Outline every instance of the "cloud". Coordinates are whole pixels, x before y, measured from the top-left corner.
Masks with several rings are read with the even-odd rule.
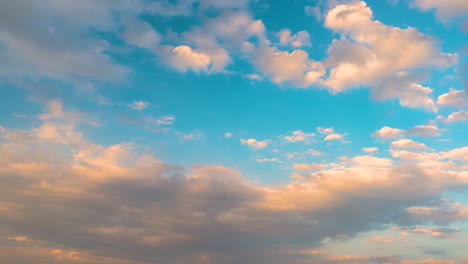
[[[388,167],[392,165],[393,164],[392,160],[383,158],[379,158],[367,155],[363,155],[365,156],[359,156],[353,157],[350,161],[354,162],[357,166],[364,167]]]
[[[438,66],[445,67],[452,65],[457,61],[457,55],[442,53],[435,46],[435,41],[430,37],[419,32],[415,29],[410,27],[405,29],[386,25],[372,18],[372,10],[363,2],[356,1],[350,3],[337,5],[328,12],[325,21],[325,26],[340,34],[342,38],[333,41],[328,50],[328,57],[322,64],[329,69],[329,77],[325,80],[325,84],[334,93],[358,86],[370,86],[374,98],[381,100],[396,98],[400,99],[400,104],[407,107],[422,108],[432,111],[436,111],[435,104],[429,96],[432,90],[417,83],[417,81],[423,81],[419,74],[405,72],[410,69],[418,69],[422,67]]]
[[[263,47],[254,48],[250,53],[252,58],[252,62],[262,73],[270,78],[274,82],[278,84],[285,84],[294,85],[298,87],[306,87],[314,83],[319,82],[320,77],[324,75],[325,71],[319,62],[316,62],[308,58],[309,54],[305,51],[301,50],[295,50],[291,52],[285,51],[281,51],[273,47],[261,46]]]
[[[462,122],[467,121],[468,121],[468,111],[460,110],[460,111],[452,113],[446,117],[442,116],[438,116],[437,119],[446,123]]]
[[[412,140],[406,139],[400,139],[402,140],[393,141],[390,145],[390,147],[397,148],[407,148],[424,149],[428,147],[425,144],[417,142]]]
[[[317,131],[321,134],[329,134],[334,133],[334,128],[332,127],[329,128],[317,127]]]
[[[323,165],[316,163],[312,163],[310,164],[293,164],[294,170],[299,171],[314,171],[323,169],[324,167]]]
[[[309,142],[313,139],[312,138],[316,136],[316,134],[312,133],[307,133],[300,130],[296,130],[298,131],[293,131],[291,136],[284,136],[284,139],[290,142]]]
[[[425,138],[431,137],[440,136],[444,130],[439,128],[434,125],[418,125],[411,128],[404,130],[385,126],[371,134],[373,137],[377,137],[385,140],[394,139],[398,139],[406,135],[410,136],[427,137]]]
[[[10,77],[52,78],[67,82],[78,83],[85,80],[89,80],[113,83],[125,81],[129,69],[125,66],[117,64],[106,53],[108,47],[107,42],[99,38],[91,33],[92,29],[106,31],[114,31],[118,25],[113,18],[112,10],[134,12],[139,8],[140,3],[136,2],[131,6],[122,1],[103,1],[95,2],[87,1],[86,5],[70,4],[58,4],[52,0],[47,0],[40,3],[32,1],[2,3],[2,10],[0,14],[0,42],[3,48],[0,52],[0,58],[3,62],[0,68],[2,75]]]
[[[443,106],[461,107],[465,107],[468,106],[468,102],[467,97],[465,90],[461,90],[449,89],[451,90],[447,93],[440,95],[437,99],[437,104]]]
[[[280,161],[276,158],[272,158],[268,159],[269,158],[264,158],[262,159],[257,159],[258,162],[278,162]]]
[[[262,80],[263,78],[263,77],[257,74],[248,74],[245,76],[249,79],[256,80]]]
[[[409,227],[393,227],[393,230],[397,230],[405,232],[405,233],[409,233],[421,235],[428,235],[432,236],[436,238],[452,238],[456,236],[461,230],[460,228],[431,228]]]
[[[378,137],[384,139],[396,139],[400,137],[401,137],[402,130],[385,126],[373,133],[372,134],[373,137]]]
[[[445,22],[450,19],[460,17],[464,15],[468,12],[468,2],[461,0],[450,0],[441,2],[436,0],[415,0],[411,3],[413,4],[423,11],[428,11],[434,9],[436,14],[437,18]]]
[[[377,152],[378,150],[378,148],[376,147],[369,147],[365,148],[362,148],[362,151],[369,153]]]
[[[440,130],[437,126],[431,125],[418,125],[406,130],[405,129],[405,134],[412,136],[426,137],[432,137],[441,135],[441,128]]]
[[[249,146],[250,147],[257,149],[261,149],[267,147],[268,145],[271,141],[269,140],[265,140],[261,141],[254,139],[240,139],[240,141],[241,143]]]
[[[142,110],[148,108],[151,104],[149,102],[145,101],[134,101],[133,103],[129,104],[128,103],[128,107],[136,110]]]
[[[178,134],[180,138],[182,140],[199,140],[203,138],[204,138],[205,135],[199,130],[195,130],[192,132],[187,134],[180,132],[176,132],[177,136]]]
[[[28,131],[2,129],[0,155],[0,229],[6,230],[10,237],[27,237],[28,241],[10,241],[6,245],[2,242],[2,259],[17,264],[19,256],[24,259],[34,259],[34,263],[50,263],[59,256],[61,263],[170,263],[187,262],[199,264],[210,263],[244,263],[253,259],[258,263],[301,263],[306,252],[313,263],[334,263],[339,258],[345,263],[372,263],[374,257],[349,257],[325,255],[316,250],[285,252],[291,249],[303,250],[304,244],[319,248],[323,239],[345,235],[350,237],[379,225],[394,223],[414,214],[416,208],[427,205],[427,201],[446,191],[468,183],[466,171],[427,168],[422,164],[392,164],[387,159],[368,156],[358,156],[342,161],[342,165],[330,165],[319,171],[303,175],[301,180],[278,186],[263,186],[249,182],[236,169],[215,165],[200,164],[189,167],[167,164],[139,151],[133,144],[123,143],[105,147],[88,142],[82,134],[72,128],[64,133],[58,131],[59,135],[72,139],[71,135],[81,135],[77,140],[54,140],[58,137],[42,137],[39,128]],[[466,156],[463,149],[455,149],[440,153],[444,158],[462,161]],[[255,146],[260,140],[247,141]],[[34,243],[30,250],[25,243]],[[42,120],[55,125],[56,121]]]
[[[279,40],[279,45],[282,46],[287,46],[289,45],[295,48],[298,48],[304,46],[311,46],[309,33],[305,31],[300,31],[295,34],[292,35],[292,34],[291,30],[287,29],[283,29],[276,34],[278,36]]]
[[[338,140],[343,141],[345,136],[348,134],[331,133],[333,134],[328,134],[324,139],[324,141]]]
[[[233,134],[229,132],[226,132],[224,135],[225,138],[229,138],[233,136]]]
[[[312,149],[309,149],[305,152],[313,156],[319,156],[323,155],[322,153],[316,150]]]

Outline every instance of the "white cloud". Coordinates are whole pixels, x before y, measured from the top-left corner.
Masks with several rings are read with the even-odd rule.
[[[424,149],[428,147],[425,144],[408,139],[401,139],[391,143],[390,146],[394,148],[407,148]]]
[[[427,137],[432,137],[441,135],[441,129],[434,125],[418,125],[406,130],[405,129],[405,134],[412,136]]]
[[[332,127],[329,128],[317,127],[317,131],[321,134],[329,134],[334,133],[334,128]]]
[[[466,15],[468,11],[468,2],[463,0],[446,0],[442,1],[436,0],[413,0],[414,5],[415,5],[420,9],[424,11],[435,9],[437,18],[445,22],[446,21],[452,18],[460,17]]]
[[[314,163],[307,164],[303,163],[301,164],[293,164],[293,166],[294,170],[299,171],[314,171],[323,169],[324,167],[322,164]]]
[[[295,48],[298,48],[304,46],[311,46],[309,33],[305,31],[300,31],[293,35],[292,34],[291,30],[287,29],[283,29],[275,35],[279,36],[278,37],[279,39],[279,45],[284,46],[290,45]]]
[[[320,82],[320,77],[324,75],[325,71],[321,64],[308,58],[309,54],[305,51],[301,50],[295,50],[291,52],[285,51],[281,51],[275,48],[263,46],[261,47],[255,48],[250,52],[250,56],[252,56],[252,62],[254,65],[274,82],[278,84],[291,84],[300,87],[307,87],[313,83]]]
[[[378,137],[384,139],[396,139],[401,137],[402,130],[385,126],[380,129],[372,134],[373,137]]]
[[[437,104],[443,106],[461,107],[465,107],[468,106],[468,99],[465,91],[464,90],[460,90],[450,89],[451,90],[447,93],[440,95],[437,99]]]
[[[404,130],[385,126],[371,134],[374,137],[378,137],[382,139],[400,139],[403,135],[423,137],[433,137],[441,135],[444,130],[439,128],[434,125],[418,125],[411,128]]]
[[[254,139],[240,139],[240,142],[243,144],[247,145],[256,149],[266,148],[271,141],[272,140],[265,140],[261,141]]]
[[[180,132],[176,132],[177,136],[178,134],[180,139],[185,141],[186,140],[199,140],[203,138],[204,138],[204,134],[199,130],[195,130],[192,132],[187,134]]]
[[[298,131],[293,131],[291,136],[284,136],[284,140],[285,139],[290,142],[310,142],[311,139],[316,136],[314,133],[307,133],[300,130],[296,130]]]
[[[384,158],[380,158],[368,155],[364,155],[362,156],[357,156],[350,159],[346,158],[342,159],[346,162],[351,162],[360,167],[388,167],[392,165],[393,161],[389,159]]]
[[[203,71],[208,72],[210,66],[212,62],[210,55],[200,52],[195,51],[189,46],[182,45],[174,48],[171,52],[170,61],[171,65],[178,70],[184,72],[190,69],[196,72],[200,72]]]
[[[378,151],[378,147],[364,147],[366,148],[362,148],[362,151],[369,153],[377,152]]]
[[[148,108],[151,104],[149,102],[145,101],[134,101],[133,103],[129,104],[128,103],[128,108],[129,107],[136,110],[142,110]]]
[[[269,158],[271,159],[265,158],[261,158],[263,159],[257,159],[258,162],[278,162],[280,161],[276,158]]]
[[[313,156],[319,156],[323,155],[322,153],[316,150],[312,149],[309,149],[305,152]]]
[[[333,134],[328,134],[324,139],[324,141],[338,140],[343,141],[345,136],[348,134],[331,133]]]
[[[229,138],[233,136],[233,134],[229,132],[226,132],[224,135],[225,138]]]
[[[162,36],[157,32],[155,30],[149,23],[139,20],[132,18],[124,18],[124,24],[125,28],[123,32],[121,32],[121,36],[127,44],[135,46],[152,50],[157,48],[160,43]]]
[[[248,74],[245,76],[249,79],[256,80],[262,80],[263,78],[263,77],[257,74]]]
[[[460,110],[460,111],[452,113],[445,118],[443,117],[439,117],[437,118],[448,123],[468,121],[468,111],[466,111]]]
[[[345,4],[339,4],[328,12],[325,22],[327,27],[341,34],[341,39],[333,41],[328,51],[329,56],[323,63],[325,67],[330,68],[328,79],[324,83],[335,93],[357,86],[370,86],[374,97],[381,100],[386,100],[399,97],[401,105],[409,107],[419,107],[436,112],[436,108],[433,101],[429,96],[432,90],[415,82],[414,77],[408,78],[416,73],[409,74],[404,71],[417,68],[435,66],[451,66],[457,61],[457,55],[443,53],[435,47],[436,43],[432,38],[419,32],[415,29],[410,27],[405,29],[386,25],[372,18],[372,10],[363,2],[356,1]],[[401,85],[392,83],[396,78]]]

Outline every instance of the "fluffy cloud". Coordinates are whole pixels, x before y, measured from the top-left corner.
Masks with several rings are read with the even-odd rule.
[[[424,11],[435,9],[437,17],[441,20],[446,21],[452,18],[459,17],[465,15],[468,11],[468,2],[461,0],[448,0],[443,2],[435,0],[414,0],[413,3],[420,9]]]
[[[331,133],[333,134],[328,134],[324,139],[324,141],[339,140],[344,140],[344,137],[348,134]]]
[[[425,144],[421,143],[408,139],[399,139],[401,140],[393,141],[390,145],[391,147],[396,148],[407,148],[424,149],[428,147]]]
[[[247,145],[256,149],[266,148],[271,141],[269,140],[265,140],[261,141],[254,139],[240,139],[240,142],[243,144]]]
[[[452,113],[446,117],[442,116],[438,116],[437,119],[444,122],[448,123],[461,122],[468,121],[468,111],[460,110],[460,111]]]
[[[317,127],[317,131],[321,134],[329,134],[334,133],[334,128],[332,127],[329,128]]]
[[[405,130],[393,128],[385,126],[371,134],[372,136],[387,140],[392,139],[400,139],[403,135],[423,137],[433,137],[441,135],[443,130],[434,125],[418,125],[411,128]]]
[[[465,107],[468,106],[468,99],[465,91],[464,90],[460,90],[450,89],[451,90],[447,93],[440,95],[437,99],[437,104],[443,106],[461,107]]]
[[[293,131],[291,136],[285,136],[284,139],[290,142],[310,142],[312,138],[316,136],[314,133],[307,133],[300,130],[296,130],[298,131]]]
[[[127,10],[132,13],[139,9],[140,3],[130,5],[124,1],[86,1],[86,4],[64,3],[58,3],[52,0],[47,0],[40,3],[34,1],[8,2],[2,3],[0,14],[0,44],[3,48],[0,52],[0,58],[3,62],[0,68],[2,75],[35,78],[45,77],[58,79],[63,81],[78,82],[86,79],[109,82],[122,82],[128,72],[127,68],[114,62],[106,53],[108,44],[103,40],[97,38],[90,33],[90,29],[110,31],[116,30],[116,24],[111,9],[118,11]]]
[[[128,108],[129,107],[136,110],[142,110],[150,106],[151,104],[149,102],[145,101],[136,101],[130,104],[128,104]]]
[[[281,51],[273,47],[261,46],[263,47],[254,48],[250,53],[252,58],[252,62],[254,65],[274,82],[280,84],[287,84],[299,87],[306,87],[316,82],[320,82],[320,78],[326,73],[321,63],[309,59],[309,54],[303,50],[295,50],[291,52],[285,51]]]
[[[396,139],[400,137],[401,137],[402,130],[385,126],[373,133],[372,134],[373,137],[378,137],[384,139]]]
[[[293,164],[294,169],[297,171],[313,171],[323,169],[324,167],[323,165],[316,163],[312,163],[310,164]]]
[[[16,263],[19,258],[34,259],[35,263],[50,263],[55,259],[60,259],[61,263],[170,263],[187,262],[200,264],[209,263],[239,263],[254,259],[258,263],[303,263],[304,244],[319,247],[324,238],[343,235],[352,236],[377,225],[398,221],[404,208],[409,208],[406,214],[414,215],[418,206],[424,206],[429,198],[438,197],[443,191],[468,183],[466,171],[429,169],[417,164],[393,164],[386,159],[367,156],[359,156],[344,160],[341,166],[332,165],[311,174],[301,175],[301,181],[279,186],[259,186],[244,179],[241,173],[231,168],[214,165],[197,165],[189,168],[168,164],[134,150],[127,143],[106,147],[90,143],[81,134],[71,128],[67,131],[57,130],[55,135],[42,136],[41,129],[22,131],[3,128],[1,133],[0,164],[0,230],[6,230],[12,240],[2,240],[0,259]],[[361,263],[372,262],[373,257],[359,257],[332,256],[309,250],[307,255],[312,263],[335,263],[338,258],[347,263]],[[463,160],[463,150],[457,149],[440,154],[447,158]],[[50,119],[42,121],[57,126],[56,120]],[[246,139],[255,146],[259,141]]]
[[[378,150],[378,148],[376,147],[369,147],[365,148],[362,148],[362,151],[369,153],[377,152]]]
[[[279,39],[279,45],[286,46],[286,45],[290,45],[295,48],[298,48],[304,46],[311,46],[310,39],[310,34],[305,31],[300,31],[297,33],[293,35],[292,34],[291,30],[287,29],[284,29],[277,33],[277,35]]]
[[[325,83],[335,93],[360,85],[371,86],[373,97],[382,100],[386,100],[399,97],[401,105],[411,107],[420,107],[432,111],[436,110],[435,104],[429,96],[432,90],[415,82],[420,80],[413,74],[408,74],[405,70],[423,67],[427,67],[431,65],[444,66],[452,65],[457,59],[456,55],[443,53],[434,47],[436,43],[432,38],[419,32],[413,28],[403,29],[385,25],[379,21],[372,19],[372,10],[362,1],[338,5],[329,11],[325,20],[325,26],[341,34],[342,38],[338,40],[334,40],[328,50],[329,56],[324,62],[325,67],[330,68],[330,74]]]

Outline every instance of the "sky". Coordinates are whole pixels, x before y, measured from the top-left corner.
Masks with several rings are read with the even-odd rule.
[[[468,264],[468,0],[375,0],[359,1],[337,0],[147,0],[0,0],[0,262],[15,264],[239,264]]]

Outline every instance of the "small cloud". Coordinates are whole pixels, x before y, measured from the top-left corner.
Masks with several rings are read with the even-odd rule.
[[[278,162],[280,161],[276,158],[272,158],[268,159],[269,158],[264,158],[262,159],[257,159],[258,162]]]
[[[266,148],[271,141],[272,140],[265,140],[261,141],[254,139],[240,139],[240,142],[243,144],[247,145],[256,149]]]
[[[323,169],[325,167],[321,164],[315,163],[308,164],[303,163],[299,164],[293,164],[294,169],[297,171],[314,171]]]
[[[149,102],[145,101],[136,101],[132,103],[127,105],[130,108],[136,110],[142,110],[148,108],[151,104]]]
[[[261,80],[264,78],[258,74],[248,74],[247,73],[246,78],[254,80]]]
[[[177,135],[179,135],[180,139],[185,141],[186,140],[199,140],[203,138],[204,136],[204,134],[199,130],[195,130],[191,133],[187,134],[180,132],[176,132]]]
[[[391,143],[390,146],[394,148],[409,148],[420,149],[424,149],[428,147],[425,144],[421,143],[408,139],[400,139],[402,140],[398,140]]]
[[[311,155],[314,156],[319,156],[323,155],[322,153],[316,150],[312,149],[308,149],[306,152],[306,153]]]
[[[328,134],[324,139],[324,141],[339,140],[343,141],[345,136],[348,134],[331,133],[333,134]]]
[[[306,133],[300,130],[296,130],[298,131],[293,131],[291,136],[286,136],[283,138],[290,142],[300,142],[304,141],[309,142],[312,137],[317,136],[313,133]]]
[[[317,131],[321,134],[329,134],[334,133],[334,128],[332,127],[329,128],[317,127]]]
[[[362,152],[363,151],[367,153],[372,153],[378,151],[378,147],[366,147],[368,148],[364,147],[366,148],[362,148]]]
[[[232,133],[228,132],[227,131],[224,135],[225,138],[230,138],[234,135]]]
[[[397,139],[401,137],[402,130],[385,126],[373,133],[372,134],[373,137],[379,137],[379,138],[388,140],[389,139]]]

